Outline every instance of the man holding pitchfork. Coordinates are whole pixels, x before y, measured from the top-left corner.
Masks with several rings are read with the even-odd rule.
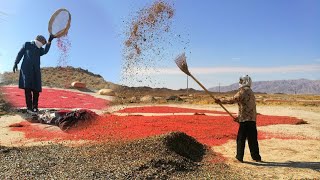
[[[239,128],[237,138],[237,153],[236,157],[238,161],[243,162],[243,160],[246,138],[248,141],[249,147],[252,159],[258,162],[262,161],[259,152],[259,147],[257,138],[256,115],[257,115],[256,110],[256,105],[254,93],[251,89],[252,79],[247,75],[240,77],[239,84],[239,91],[235,94],[233,98],[225,100],[215,99],[215,102],[219,104],[231,104],[238,103],[239,109],[238,117],[234,120],[239,122]]]

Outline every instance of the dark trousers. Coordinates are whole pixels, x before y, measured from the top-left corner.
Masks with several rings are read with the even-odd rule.
[[[37,91],[30,89],[25,89],[25,96],[27,109],[32,110],[30,109],[38,108],[38,104],[39,94],[41,94]]]
[[[237,137],[237,153],[236,157],[237,159],[242,161],[243,159],[244,154],[245,146],[246,139],[248,139],[249,148],[250,150],[251,156],[253,160],[261,160],[261,157],[259,153],[259,147],[257,137],[257,133],[256,122],[252,121],[248,121],[239,123],[240,124]]]

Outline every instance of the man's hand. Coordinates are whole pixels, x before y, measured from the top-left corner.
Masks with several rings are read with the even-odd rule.
[[[14,74],[16,71],[18,71],[18,69],[17,64],[14,64],[13,69]]]
[[[51,43],[51,41],[55,38],[57,38],[55,36],[51,34],[48,40],[49,43]]]
[[[220,104],[221,104],[221,100],[219,99],[215,99],[215,103]]]

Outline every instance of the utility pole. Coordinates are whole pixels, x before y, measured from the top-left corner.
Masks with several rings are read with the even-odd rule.
[[[187,77],[187,96],[189,96],[188,89],[188,74]]]
[[[220,93],[220,81],[219,83],[219,95]]]

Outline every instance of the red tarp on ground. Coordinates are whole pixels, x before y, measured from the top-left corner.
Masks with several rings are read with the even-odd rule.
[[[123,109],[117,112],[124,113],[206,113],[223,114],[227,114],[226,112],[210,110],[204,110],[185,108],[174,107],[162,106],[145,106],[141,107],[134,107]]]
[[[108,105],[108,101],[103,99],[96,98],[90,95],[84,93],[53,89],[47,88],[43,88],[43,92],[40,93],[39,102],[39,108],[73,108],[96,109],[100,109],[98,110],[105,109]],[[0,89],[5,95],[6,100],[10,103],[15,107],[26,107],[25,100],[24,90],[17,87],[10,87],[6,86],[4,87],[0,87]]]
[[[50,131],[34,126],[27,122],[23,122],[23,127],[13,127],[12,130],[24,132],[27,139],[66,141],[67,140],[87,140],[104,141],[131,140],[148,137],[149,136],[158,135],[173,131],[182,131],[195,138],[200,142],[211,146],[216,145],[220,145],[231,139],[236,139],[236,136],[238,128],[238,123],[233,122],[229,116],[197,116],[193,115],[187,116],[183,115],[169,116],[122,116],[109,115],[98,118],[93,124],[80,130],[72,130],[67,133],[60,131]],[[298,124],[301,120],[291,117],[258,115],[257,125],[262,126],[274,124]],[[172,107],[167,107],[165,112],[165,108],[161,108],[161,113],[168,112],[172,112],[179,109]],[[259,138],[263,139],[267,137],[265,134],[259,132]],[[155,108],[151,108],[153,112]],[[184,111],[190,111],[190,109]]]

